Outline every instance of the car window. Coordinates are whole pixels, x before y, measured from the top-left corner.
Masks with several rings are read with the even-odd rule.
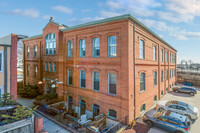
[[[161,116],[162,117],[158,117],[155,119],[165,122],[167,122],[167,119],[166,118]]]
[[[187,89],[183,87],[184,88],[180,88],[183,90]]]
[[[172,119],[168,119],[167,122],[171,124],[180,125],[182,125],[180,123]]]
[[[176,109],[176,105],[170,105],[167,107],[171,108]]]
[[[178,106],[177,105],[177,109],[182,110],[186,110],[184,107]]]

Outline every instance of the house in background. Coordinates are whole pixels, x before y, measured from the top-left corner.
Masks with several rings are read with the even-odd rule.
[[[17,99],[17,44],[19,40],[24,38],[28,36],[19,35],[15,34],[11,34],[0,38],[0,95],[6,93],[11,93],[11,94],[13,97],[13,99]]]

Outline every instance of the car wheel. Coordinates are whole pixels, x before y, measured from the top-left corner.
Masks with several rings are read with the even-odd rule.
[[[146,123],[148,125],[146,126],[150,128],[153,127],[153,123],[152,122],[148,120]]]
[[[194,96],[194,92],[190,92],[190,95]]]
[[[192,121],[191,116],[187,114],[184,115],[189,118],[190,121]]]
[[[175,90],[176,93],[178,93],[178,90]]]

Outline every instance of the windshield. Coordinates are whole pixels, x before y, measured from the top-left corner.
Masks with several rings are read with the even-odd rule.
[[[194,109],[194,107],[188,104],[182,102],[178,102],[178,104],[184,106],[193,111]]]

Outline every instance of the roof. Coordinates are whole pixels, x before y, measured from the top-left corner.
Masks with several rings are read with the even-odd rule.
[[[60,24],[56,22],[55,22],[52,20],[50,20],[43,29],[44,30],[47,26],[49,23],[55,24],[57,26],[61,26],[65,28],[69,27],[63,24]]]
[[[23,41],[26,40],[37,38],[42,37],[42,34],[38,34],[40,35],[36,35],[23,39]]]
[[[60,29],[60,30],[64,32],[65,31],[73,30],[76,29],[90,26],[100,24],[106,23],[119,20],[128,19],[132,21],[144,29],[158,39],[162,42],[164,43],[174,50],[176,51],[178,51],[174,48],[168,43],[164,40],[151,30],[139,21],[133,17],[133,16],[129,14],[124,14],[126,15],[115,16],[117,17],[112,17],[100,20],[90,22],[82,24],[69,27],[66,26],[62,24],[57,23],[53,21],[48,21],[50,22],[42,29],[44,30],[49,23],[53,23],[54,24],[58,26],[62,26],[66,28]],[[39,35],[34,36],[24,39],[25,40],[31,39],[43,36],[41,34]]]
[[[0,38],[0,44],[7,45],[11,45],[11,34]]]

